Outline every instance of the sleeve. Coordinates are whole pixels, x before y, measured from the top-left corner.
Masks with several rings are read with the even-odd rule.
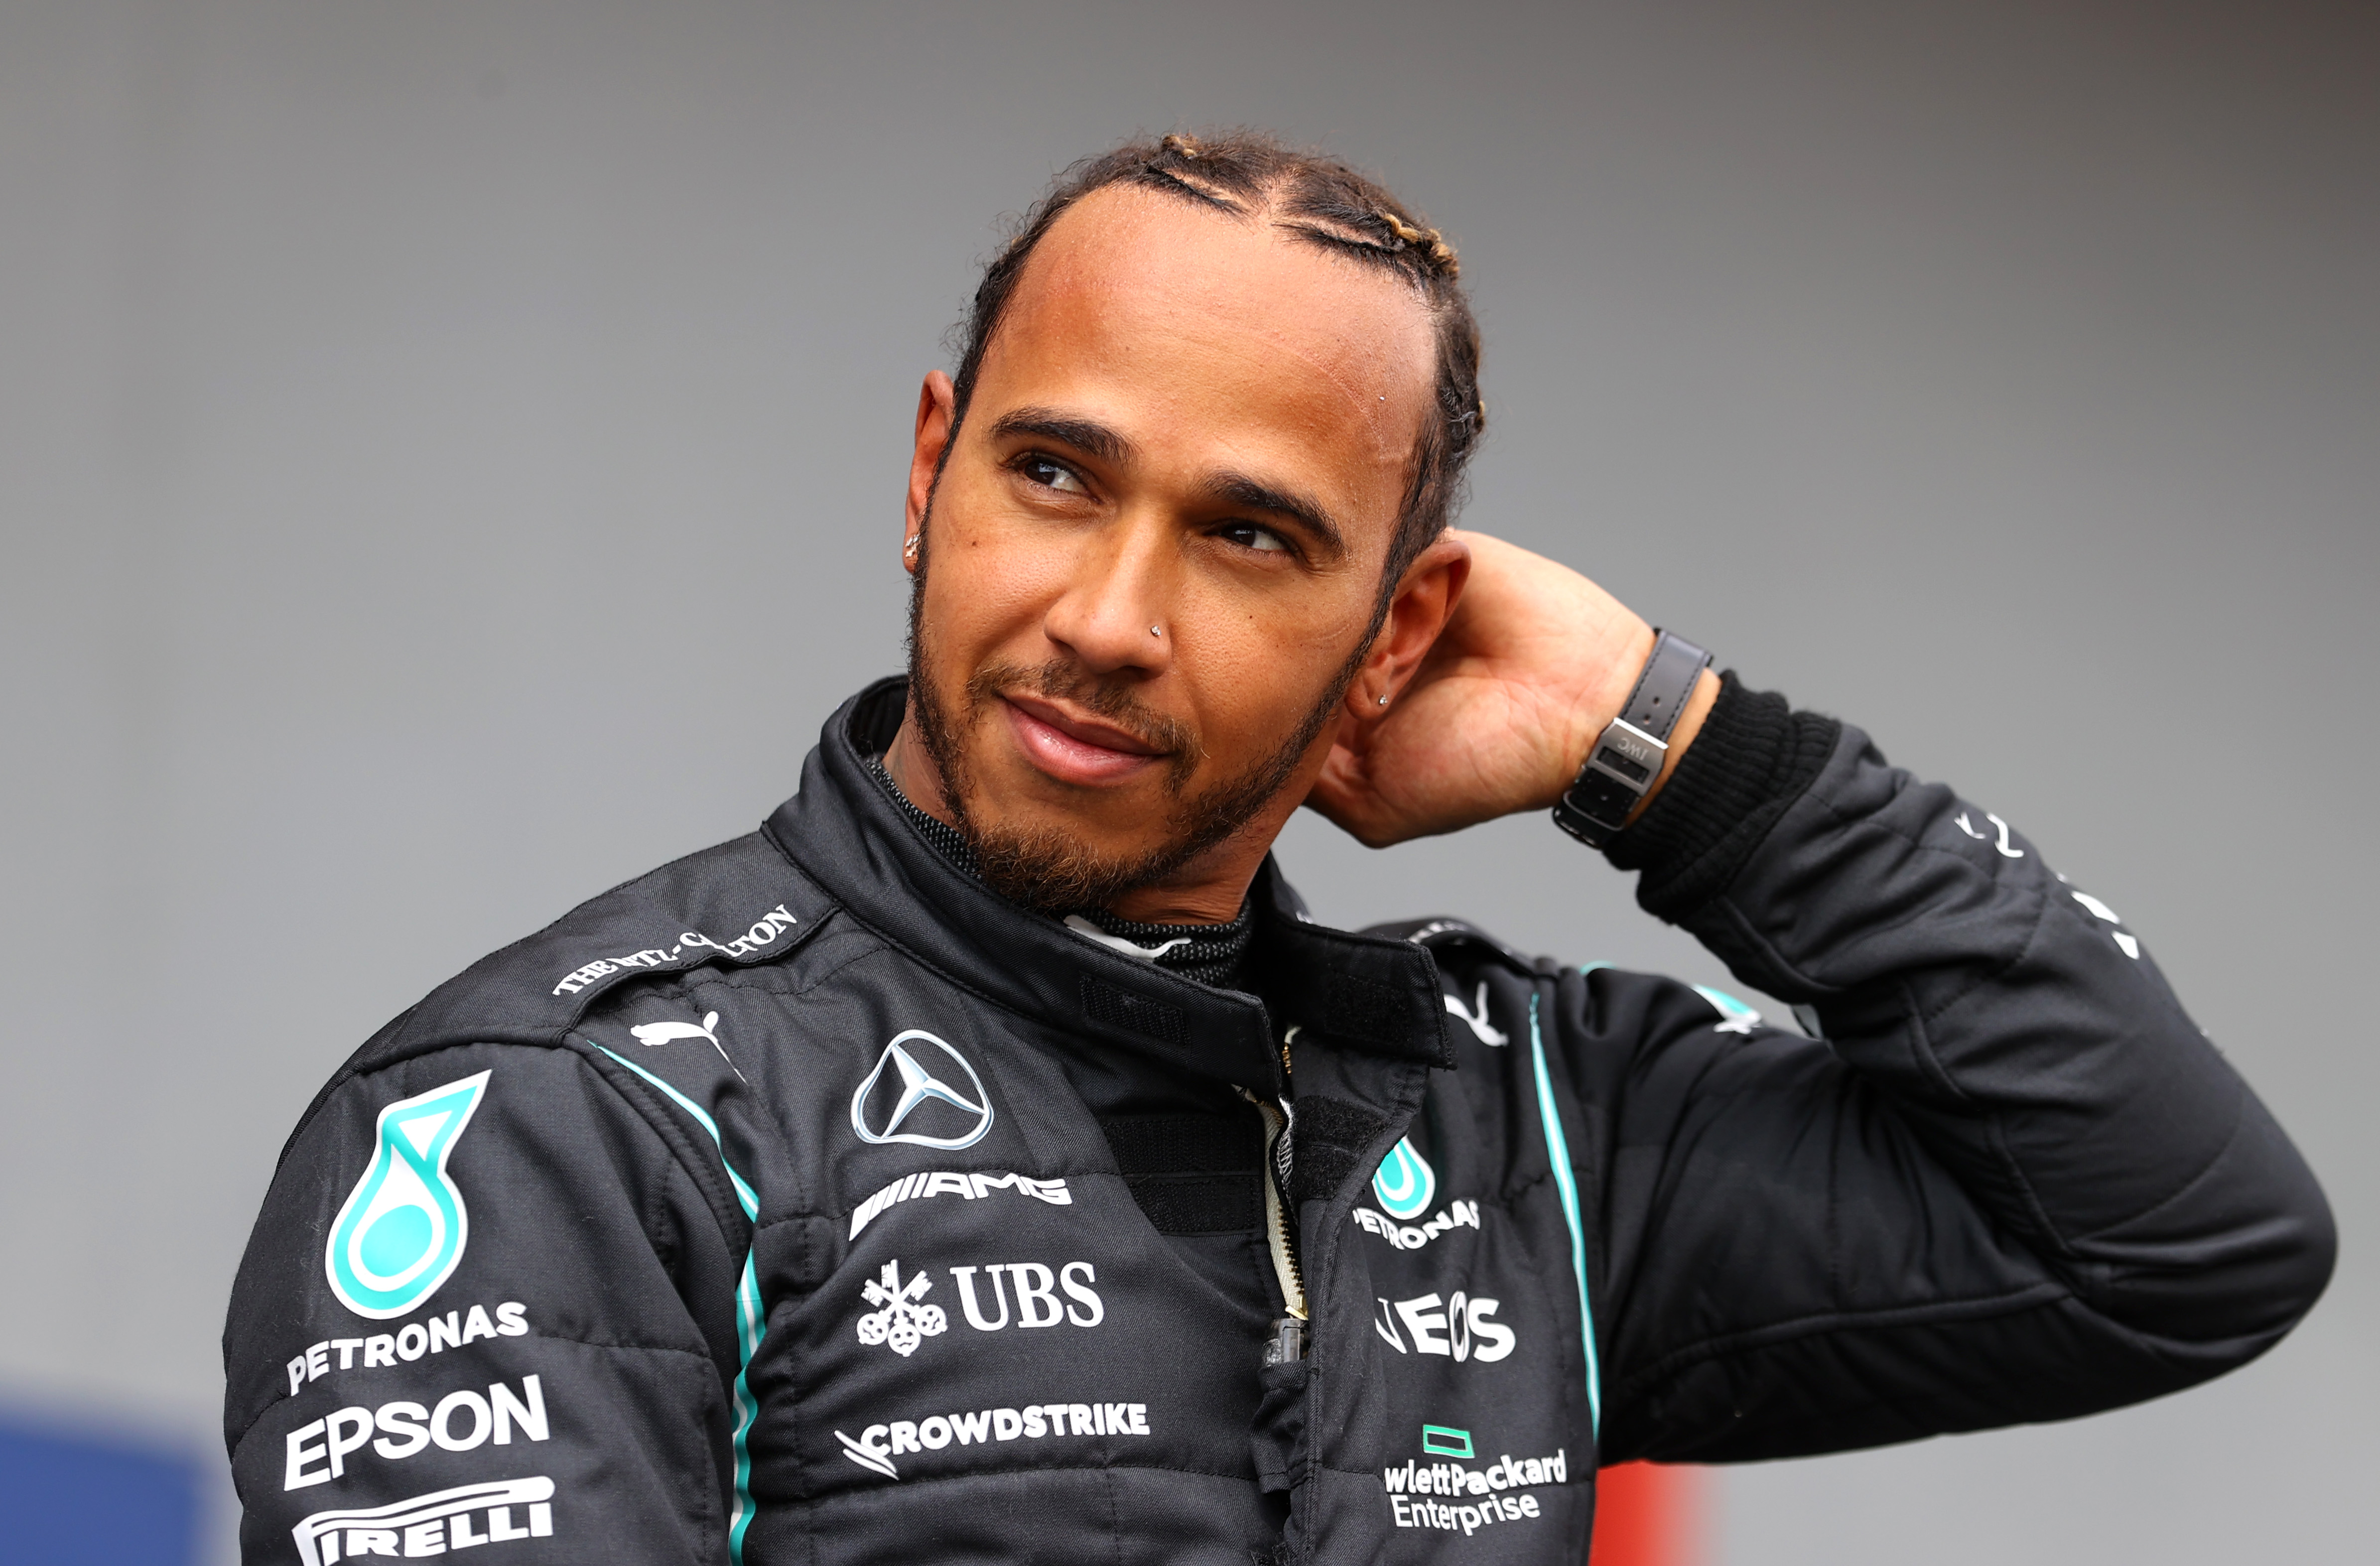
[[[431,1050],[335,1081],[290,1139],[236,1281],[225,1338],[227,1445],[242,1509],[242,1560],[281,1563],[418,1557],[509,1541],[504,1562],[722,1562],[735,1495],[732,1406],[739,1361],[735,1313],[751,1232],[714,1156],[642,1085],[571,1049],[477,1044]]]
[[[1696,934],[1744,982],[1789,1002],[1820,1039],[1763,1026],[1745,1008],[1663,979],[1604,969],[1558,977],[1551,1033],[1597,1148],[1579,1173],[1602,1222],[1592,1305],[1604,1368],[1604,1460],[1730,1461],[1797,1455],[2092,1412],[2173,1391],[2240,1366],[2272,1345],[2310,1308],[2329,1278],[2336,1236],[2320,1187],[2271,1115],[2184,1013],[2154,960],[2109,905],[2054,874],[2035,846],[1984,808],[1888,766],[1860,732],[1745,691],[1729,675],[1718,705],[1657,804],[1609,850],[1621,868],[1641,869],[1642,905]]]

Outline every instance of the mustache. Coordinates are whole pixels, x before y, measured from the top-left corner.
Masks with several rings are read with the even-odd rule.
[[[1194,730],[1184,723],[1141,703],[1127,686],[1106,681],[1072,662],[1053,660],[1036,667],[996,662],[978,669],[968,680],[965,687],[971,719],[980,714],[1008,691],[1025,692],[1048,700],[1068,702],[1122,729],[1170,759],[1179,773],[1185,773],[1205,758]]]

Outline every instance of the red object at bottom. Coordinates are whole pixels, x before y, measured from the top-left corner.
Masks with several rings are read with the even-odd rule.
[[[1700,1557],[1696,1527],[1700,1486],[1695,1469],[1632,1463],[1601,1470],[1589,1566],[1697,1566]]]

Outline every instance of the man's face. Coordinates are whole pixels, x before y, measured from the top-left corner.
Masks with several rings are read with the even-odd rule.
[[[1373,625],[1383,568],[1431,389],[1433,343],[1427,312],[1410,286],[1269,228],[1148,193],[1111,187],[1062,216],[1035,250],[979,370],[970,406],[933,488],[912,652],[912,716],[950,806],[1003,892],[1043,905],[1103,905],[1119,892],[1183,873],[1234,835],[1273,834],[1305,793],[1335,734],[1341,696]],[[921,421],[919,463],[941,453],[930,405]]]

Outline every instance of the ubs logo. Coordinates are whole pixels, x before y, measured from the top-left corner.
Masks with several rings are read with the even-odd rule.
[[[872,1071],[852,1096],[850,1123],[859,1138],[869,1145],[905,1144],[943,1150],[959,1150],[981,1141],[995,1118],[989,1095],[974,1067],[949,1043],[925,1031],[911,1029],[898,1034],[888,1043]],[[919,1045],[938,1049],[972,1089],[972,1098],[933,1072],[949,1069]],[[898,1095],[877,1092],[890,1067],[895,1073]],[[919,1129],[904,1129],[915,1115]],[[871,1128],[871,1120],[880,1119],[881,1130]],[[889,1112],[882,1107],[891,1099]]]

